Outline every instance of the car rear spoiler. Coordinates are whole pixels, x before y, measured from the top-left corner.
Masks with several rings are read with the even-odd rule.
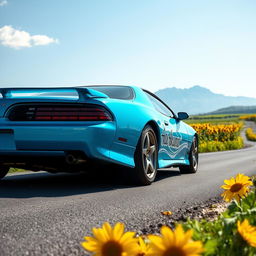
[[[91,98],[108,98],[108,96],[107,95],[96,90],[83,87],[66,87],[62,88],[0,88],[0,99],[18,99],[16,98],[22,99],[27,98],[48,99],[56,99],[81,100]]]

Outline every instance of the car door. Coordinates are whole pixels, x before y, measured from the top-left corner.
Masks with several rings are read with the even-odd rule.
[[[186,131],[185,127],[176,117],[172,110],[166,105],[157,97],[153,94],[146,92],[147,95],[155,109],[160,114],[161,118],[160,132],[161,134],[161,141],[159,147],[159,159],[168,160],[179,160],[184,159],[186,154],[188,150],[187,148]]]

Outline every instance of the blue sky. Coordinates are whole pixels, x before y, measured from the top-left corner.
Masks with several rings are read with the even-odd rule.
[[[0,48],[0,87],[39,86],[65,86],[95,84],[134,84],[153,91],[167,87],[187,88],[197,84],[208,88],[217,93],[236,96],[256,96],[256,0],[174,0],[68,0],[0,0]],[[21,35],[24,46],[20,46]]]

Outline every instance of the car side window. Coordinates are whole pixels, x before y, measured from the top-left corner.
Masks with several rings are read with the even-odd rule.
[[[145,92],[149,99],[152,103],[155,109],[159,112],[169,117],[173,117],[173,113],[160,101],[152,95],[148,93],[145,90]]]

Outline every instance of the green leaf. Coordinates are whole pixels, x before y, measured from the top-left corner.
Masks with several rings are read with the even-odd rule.
[[[216,252],[216,248],[218,244],[218,240],[216,239],[211,239],[213,240],[208,240],[205,244],[204,246],[205,250],[205,255],[216,255],[215,250]]]

